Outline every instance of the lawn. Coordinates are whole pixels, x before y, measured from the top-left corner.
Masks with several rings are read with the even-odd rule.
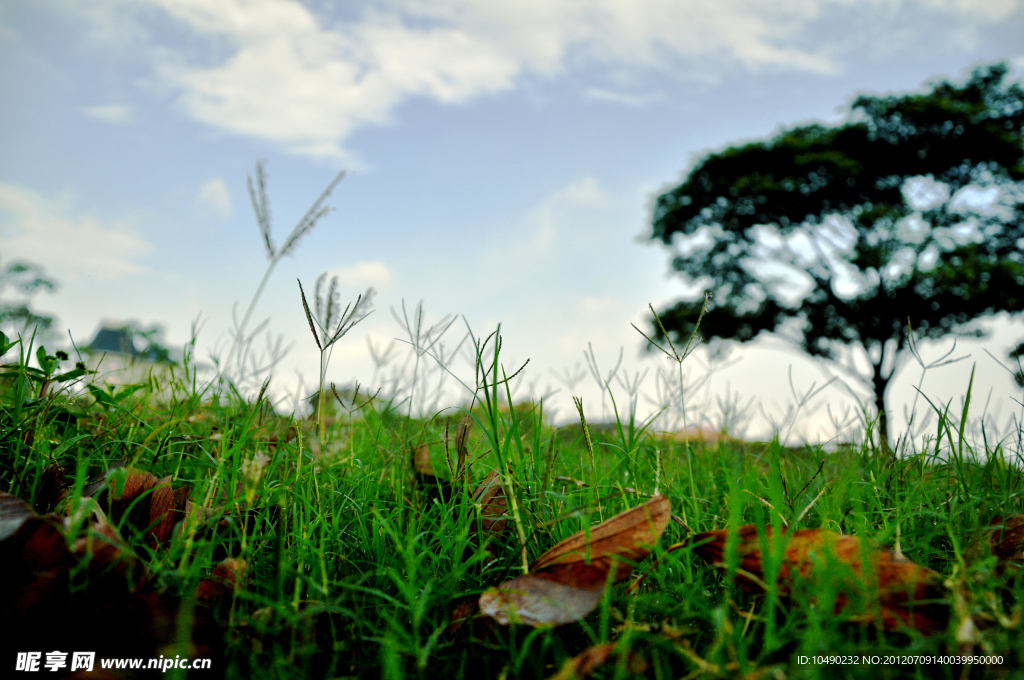
[[[423,418],[369,393],[325,390],[312,417],[300,419],[273,411],[263,393],[243,395],[227,384],[203,384],[187,361],[139,385],[102,387],[68,357],[6,338],[0,398],[0,544],[6,575],[2,598],[6,675],[21,653],[95,651],[96,668],[77,677],[147,677],[146,672],[100,668],[100,658],[212,659],[210,670],[167,669],[165,677],[252,678],[428,677],[432,678],[1021,677],[1024,672],[1021,569],[1023,545],[1021,443],[968,436],[970,398],[958,413],[936,412],[930,438],[881,451],[868,430],[856,445],[786,447],[776,441],[679,442],[658,434],[624,413],[612,423],[552,427],[540,403],[512,402],[495,343],[479,346],[476,401]],[[524,575],[558,588],[538,604],[492,588]],[[824,653],[850,664],[801,663]],[[973,664],[949,663],[948,656],[971,657]],[[45,676],[69,674],[69,664]],[[626,520],[607,521],[633,508]]]

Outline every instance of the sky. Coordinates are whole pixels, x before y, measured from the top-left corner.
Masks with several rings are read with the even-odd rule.
[[[514,384],[514,399],[540,396],[557,422],[574,418],[573,396],[581,396],[590,421],[609,418],[611,403],[587,369],[589,351],[604,379],[623,356],[612,393],[622,409],[635,394],[642,418],[664,401],[665,385],[655,377],[675,365],[649,352],[631,324],[648,329],[648,303],[663,309],[687,290],[670,265],[670,249],[649,240],[652,202],[704,154],[808,122],[841,123],[856,95],[922,91],[934,80],[966,78],[973,67],[1005,59],[1015,80],[1024,76],[1024,3],[1014,0],[724,0],[716,3],[660,0],[389,0],[346,2],[279,0],[7,0],[0,13],[0,259],[38,262],[60,287],[33,299],[34,307],[54,315],[61,335],[87,345],[103,322],[161,326],[165,345],[181,348],[197,327],[196,355],[208,365],[229,352],[233,313],[241,318],[268,267],[246,185],[259,160],[265,164],[274,242],[278,247],[339,170],[347,172],[326,203],[333,208],[276,266],[255,309],[249,331],[269,319],[253,350],[279,342],[290,351],[276,363],[271,389],[282,409],[315,386],[320,358],[302,311],[296,278],[311,292],[320,273],[337,276],[343,301],[374,287],[374,312],[333,347],[326,380],[379,387],[419,372],[417,409],[462,402],[469,393],[451,376],[440,386],[436,359],[413,355],[399,319],[423,302],[425,328],[454,317],[441,341],[450,355],[470,328],[479,340],[501,325],[502,363],[510,373],[530,359]],[[852,416],[864,389],[834,382],[807,402],[787,426],[786,411],[837,372],[769,337],[716,356],[702,348],[684,364],[692,404],[711,425],[721,425],[722,404],[753,404],[737,433],[762,438],[781,422],[789,439],[826,440],[837,430],[827,414]],[[1020,417],[1020,390],[997,361],[1024,337],[1024,324],[1004,316],[989,320],[986,340],[957,342],[956,364],[928,369],[920,390],[936,403],[960,403],[975,365],[974,400],[1000,428]],[[890,391],[894,436],[906,427],[904,408],[916,401],[922,368],[910,358]],[[472,366],[464,346],[448,363],[453,375],[472,383]],[[920,345],[926,363],[947,353],[952,340]]]

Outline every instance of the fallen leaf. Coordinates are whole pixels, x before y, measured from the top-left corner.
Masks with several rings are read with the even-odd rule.
[[[151,541],[154,547],[158,547],[170,539],[175,525],[184,518],[190,489],[187,485],[172,490],[171,477],[167,476],[158,481],[153,490],[150,502],[149,521]]]
[[[0,562],[4,569],[4,584],[0,591],[0,622],[6,622],[5,631],[10,632],[18,626],[43,624],[49,617],[49,611],[67,606],[69,570],[72,560],[63,534],[50,518],[38,516],[26,502],[12,495],[0,492]]]
[[[480,609],[500,624],[521,623],[536,627],[561,625],[581,620],[596,608],[603,595],[603,587],[579,587],[561,584],[530,573],[503,583],[497,588],[490,589],[481,596],[479,603]]]
[[[90,588],[96,590],[104,588],[123,588],[126,584],[129,590],[135,590],[147,581],[147,576],[145,568],[129,545],[125,542],[116,529],[96,507],[94,501],[89,501],[93,508],[93,516],[86,526],[83,534],[72,543],[71,550],[75,557],[87,563],[87,572],[89,576]],[[66,533],[70,528],[70,521],[65,518],[64,529]]]
[[[182,641],[178,597],[153,590],[140,563],[92,499],[86,499],[64,523],[52,515],[40,517],[23,501],[7,494],[0,494],[0,562],[4,567],[4,587],[0,589],[0,627],[4,632],[0,645],[2,653],[30,649],[85,649],[97,652],[97,656],[115,656],[127,648],[144,657],[155,657],[159,650]],[[198,610],[192,617],[187,637],[190,651],[197,657],[220,658],[223,634],[209,614]],[[85,562],[84,587],[71,588],[71,567],[76,561]],[[81,527],[69,550],[64,525]],[[81,516],[90,511],[95,517]]]
[[[200,602],[209,603],[219,599],[228,592],[233,592],[239,589],[244,581],[247,566],[246,561],[242,558],[229,557],[220,562],[213,570],[210,576],[202,580],[198,585],[196,591],[196,597]]]
[[[23,500],[10,494],[0,493],[0,541],[4,541],[18,531],[28,518],[37,517],[34,510]]]
[[[612,569],[613,562],[625,562],[616,570],[615,581],[622,581],[629,577],[632,565],[646,557],[657,543],[671,519],[671,505],[667,498],[659,495],[586,531],[579,532],[562,541],[535,561],[531,567],[531,572],[545,572],[545,578],[569,584],[574,582],[572,572],[582,565],[598,568],[606,573]],[[549,575],[562,573],[566,576],[555,578]]]
[[[158,482],[157,478],[147,471],[126,467],[116,467],[109,470],[105,497],[101,497],[105,503],[105,510],[114,524],[120,524],[126,512],[129,513],[129,518],[132,523],[143,528],[148,527],[150,496],[135,502],[139,497],[152,489]]]
[[[615,650],[616,643],[604,643],[592,646],[576,656],[564,662],[558,673],[552,676],[547,680],[583,680],[591,675],[602,666],[621,654]],[[626,668],[629,674],[635,676],[644,674],[649,666],[640,654],[633,652],[629,652],[626,659]]]
[[[592,646],[580,654],[564,662],[558,673],[550,677],[549,680],[572,680],[586,678],[606,662],[611,657],[615,647],[615,643],[605,643]]]
[[[67,494],[68,486],[65,469],[58,462],[52,462],[46,466],[42,472],[40,490],[37,496],[37,506],[44,512],[52,511]]]
[[[499,538],[505,530],[507,523],[506,513],[507,509],[507,502],[499,474],[496,469],[482,482],[478,486],[473,495],[473,502],[481,506],[481,527],[483,532],[494,538]]]
[[[83,496],[96,495],[113,524],[120,524],[127,511],[129,521],[141,530],[148,530],[151,544],[154,548],[162,546],[171,538],[175,527],[186,517],[189,504],[190,486],[184,485],[176,489],[172,485],[170,475],[159,480],[152,474],[144,470],[124,466],[125,461],[119,461],[105,473],[102,479],[95,480],[85,487]]]
[[[495,622],[490,616],[479,616],[480,612],[478,598],[470,597],[460,602],[452,612],[450,624],[445,632],[445,638],[451,642],[466,642],[472,638],[481,639],[487,638],[492,630]]]
[[[416,447],[413,452],[413,467],[417,474],[433,477],[436,476],[430,457],[430,452],[428,446],[424,444]]]
[[[447,501],[451,496],[451,484],[447,481],[438,478],[431,463],[429,446],[422,444],[413,449],[411,460],[417,484],[425,490],[428,496],[436,497],[440,495],[441,500]]]
[[[578,621],[592,612],[602,598],[604,587],[609,580],[620,581],[628,578],[633,564],[647,556],[666,528],[671,515],[670,501],[662,496],[656,496],[647,502],[624,512],[586,531],[579,532],[559,543],[531,565],[530,572],[490,589],[481,596],[479,603],[481,611],[503,625],[512,622],[524,623],[533,626],[555,626]]]
[[[835,568],[829,569],[829,562],[833,560],[848,567],[852,579],[845,579],[835,603],[835,613],[839,614],[850,601],[852,592],[870,587],[864,576],[863,559],[867,555],[873,573],[875,590],[871,593],[879,604],[881,624],[888,630],[899,628],[901,624],[927,634],[944,629],[948,619],[948,608],[940,574],[897,555],[891,550],[871,549],[865,550],[860,537],[840,534],[826,530],[806,529],[788,533],[777,584],[780,597],[789,597],[794,572],[804,579],[836,578]],[[735,579],[748,592],[763,593],[766,587],[761,542],[755,525],[737,527],[737,554],[739,558]],[[729,530],[719,530],[694,535],[688,541],[694,553],[713,565],[723,565]],[[770,541],[773,531],[772,527],[764,527],[766,539]],[[818,573],[823,567],[828,569],[827,574]]]
[[[111,465],[108,470],[91,478],[83,489],[82,496],[88,497],[92,497],[96,495],[106,487],[108,480],[114,471],[127,465],[127,458],[122,458]]]
[[[986,537],[992,554],[997,557],[1002,566],[1009,564],[1024,565],[1024,515],[1014,515],[1004,520],[1001,516],[995,517],[986,530]]]

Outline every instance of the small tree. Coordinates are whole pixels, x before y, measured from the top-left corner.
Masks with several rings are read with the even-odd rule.
[[[22,261],[13,261],[0,271],[0,328],[16,334],[28,335],[34,330],[44,333],[50,329],[54,320],[52,316],[40,313],[32,308],[31,303],[33,297],[43,290],[53,292],[56,288],[56,283],[47,276],[39,265]],[[8,289],[12,289],[17,297],[12,300],[5,300]]]
[[[873,393],[881,447],[888,448],[887,388],[906,357],[908,320],[918,337],[938,338],[951,333],[982,336],[977,320],[1000,311],[1024,311],[1024,182],[1024,92],[1018,83],[1006,83],[1007,66],[1000,64],[976,69],[966,84],[939,83],[923,94],[856,98],[846,123],[833,126],[811,125],[781,131],[773,140],[732,147],[699,160],[680,185],[659,196],[654,209],[652,237],[676,248],[673,266],[689,282],[694,294],[660,313],[668,333],[687,338],[700,311],[704,288],[715,294],[703,327],[710,335],[746,342],[765,332],[796,331],[800,348],[809,355],[835,361],[845,371],[859,378]],[[871,365],[867,376],[855,364],[858,353]]]

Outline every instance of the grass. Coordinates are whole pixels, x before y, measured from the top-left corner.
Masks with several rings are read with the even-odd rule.
[[[301,301],[321,357],[312,415],[301,419],[275,410],[265,396],[282,348],[271,341],[263,362],[250,350],[268,320],[248,331],[258,299],[276,265],[326,213],[323,203],[342,177],[337,175],[278,249],[273,243],[264,169],[259,164],[249,190],[269,265],[212,380],[203,381],[186,346],[185,359],[135,385],[105,385],[62,351],[51,355],[31,338],[0,342],[0,490],[24,500],[46,518],[24,519],[6,497],[0,505],[0,559],[9,573],[0,596],[4,659],[24,651],[97,650],[97,657],[213,657],[215,667],[194,677],[266,678],[571,678],[570,658],[615,650],[591,675],[604,678],[1020,677],[1024,671],[1020,565],[1024,539],[1015,546],[1016,563],[994,558],[986,540],[989,523],[1023,513],[1022,431],[1014,441],[995,441],[969,432],[972,381],[959,414],[939,404],[895,445],[900,455],[874,447],[871,423],[837,450],[727,439],[711,446],[661,437],[636,416],[643,375],[601,370],[591,347],[586,369],[563,374],[569,391],[589,373],[603,388],[600,414],[613,413],[614,421],[596,422],[594,407],[574,398],[580,423],[556,429],[541,400],[508,406],[524,366],[503,366],[500,330],[482,339],[467,331],[453,350],[443,342],[456,317],[427,322],[422,304],[392,314],[408,338],[405,364],[395,365],[395,345],[369,347],[376,367],[370,391],[337,389],[325,380],[332,347],[366,312],[371,290],[342,311],[335,282],[317,278],[312,312],[300,285]],[[725,543],[723,565],[708,566],[683,542],[695,533],[747,525],[765,529],[825,529],[863,537],[873,546],[891,548],[942,575],[950,616],[945,629],[931,635],[859,622],[872,607],[871,595],[833,615],[843,569],[820,568],[813,578],[794,580],[786,598],[769,575],[764,594],[751,595],[734,583],[738,558],[734,537]],[[479,615],[456,627],[485,590],[517,576],[557,542],[641,503],[657,492],[670,499],[674,518],[650,557],[635,567],[643,585],[609,587],[597,609],[582,621],[552,629],[494,625]],[[665,419],[684,429],[705,379],[692,380],[682,366],[698,340],[695,330],[685,348],[660,348],[675,365],[656,374],[656,399]],[[872,655],[1002,655],[1002,666],[890,665],[829,666],[800,664],[799,657],[822,653]],[[438,410],[450,362],[467,346],[476,366],[470,401],[460,409]],[[507,500],[506,529],[495,536],[475,496],[476,484],[496,471]],[[178,513],[152,514],[160,484],[119,505],[131,478],[165,479],[189,506]],[[790,375],[791,407],[773,424],[783,439],[824,386],[798,391]],[[751,405],[731,396],[718,402],[722,423],[740,423]],[[779,571],[778,538],[766,546],[765,574]],[[153,540],[162,516],[179,520],[169,539]],[[910,334],[910,349],[924,372],[958,358],[924,364]],[[839,432],[851,422],[848,414],[833,420]]]
[[[126,513],[117,527],[149,575],[146,589],[180,601],[176,629],[154,633],[159,654],[188,652],[193,631],[188,616],[196,587],[227,556],[242,557],[249,566],[243,586],[211,613],[220,653],[214,675],[267,678],[353,677],[544,678],[554,675],[568,659],[595,645],[615,642],[617,654],[594,677],[935,677],[1018,676],[1024,667],[1024,637],[1020,629],[1023,587],[1014,570],[1001,570],[983,544],[983,529],[995,517],[1023,513],[1019,442],[974,445],[953,419],[940,409],[933,435],[922,450],[897,457],[881,454],[867,442],[828,453],[818,447],[726,441],[715,447],[675,443],[652,435],[627,414],[610,426],[553,428],[537,404],[505,405],[511,400],[496,337],[478,346],[477,399],[467,410],[474,422],[468,441],[469,472],[453,479],[455,426],[465,413],[451,410],[424,420],[393,403],[333,392],[319,434],[312,422],[275,413],[266,400],[201,386],[186,364],[136,387],[84,390],[82,370],[25,342],[11,344],[0,390],[0,490],[23,498],[38,511],[74,516],[89,481],[121,461],[190,488],[189,498],[206,513],[188,518],[168,543],[154,547]],[[947,629],[929,637],[910,630],[888,631],[852,620],[857,608],[830,615],[836,587],[827,577],[796,585],[791,599],[745,594],[723,569],[707,566],[688,549],[666,550],[696,532],[749,524],[835,530],[868,538],[874,545],[891,546],[946,577],[952,614]],[[657,486],[677,515],[651,557],[637,568],[648,577],[635,594],[622,585],[609,589],[597,610],[581,622],[552,629],[488,626],[480,618],[456,632],[449,630],[455,608],[512,576],[560,540],[645,500]],[[818,667],[798,664],[799,655],[822,652],[875,654],[1002,654],[1003,667]],[[471,500],[475,483],[497,468],[509,497],[509,527],[498,541],[480,542],[481,510]],[[46,469],[56,463],[65,470],[69,494],[53,507]],[[81,564],[71,566],[71,591],[87,594],[98,577]],[[418,446],[427,445],[436,477],[415,473],[409,457]],[[68,545],[87,533],[87,523],[68,520]],[[136,650],[113,641],[118,656],[133,656]],[[88,609],[71,628],[91,626]],[[34,353],[43,368],[28,366]]]

